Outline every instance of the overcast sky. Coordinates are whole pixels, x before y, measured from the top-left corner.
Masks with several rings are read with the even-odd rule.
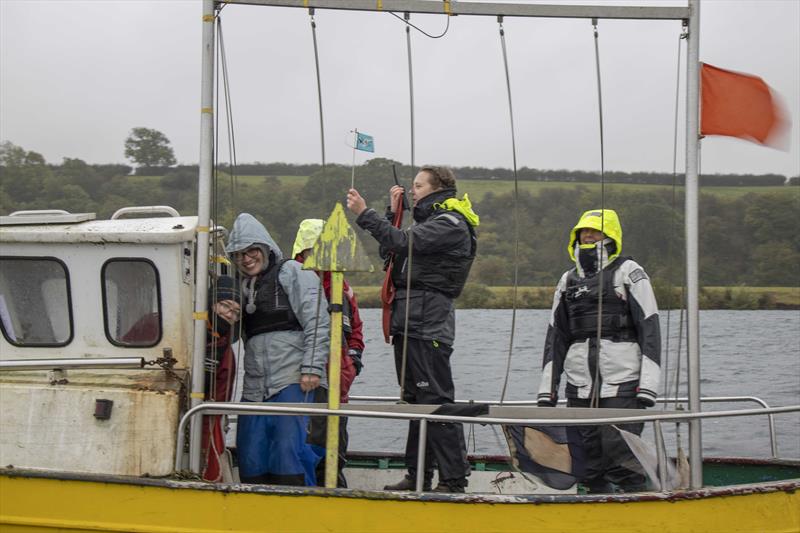
[[[201,35],[201,2],[194,0],[88,1],[0,0],[0,139],[43,154],[49,162],[58,163],[64,157],[80,158],[91,163],[124,162],[123,143],[131,127],[158,128],[171,140],[179,163],[198,162]],[[238,161],[320,162],[319,122],[311,31],[306,10],[228,5],[221,13],[229,70]],[[416,117],[416,163],[512,167],[507,97],[497,22],[493,17],[452,17],[447,35],[437,40],[412,32]],[[519,166],[597,170],[600,165],[597,98],[592,30],[589,20],[543,19],[506,19],[505,24],[515,117]],[[350,163],[349,131],[355,128],[375,136],[376,155],[410,163],[408,76],[404,25],[390,14],[318,11],[317,18],[328,161]],[[701,60],[720,67],[759,75],[782,96],[793,123],[788,151],[780,151],[733,139],[715,137],[702,141],[702,172],[800,174],[800,0],[705,0],[701,9]],[[679,22],[599,21],[606,169],[623,170],[671,171]],[[414,15],[412,21],[434,35],[443,31],[447,20],[442,15]],[[684,110],[680,109],[679,143],[683,138]],[[679,149],[678,168],[683,170],[683,150]],[[358,152],[358,163],[373,155]],[[685,46],[681,45],[681,61],[685,66]]]

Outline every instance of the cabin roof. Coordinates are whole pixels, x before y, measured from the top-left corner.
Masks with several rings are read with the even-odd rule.
[[[54,224],[4,225],[0,226],[0,243],[127,243],[158,244],[180,243],[193,240],[197,227],[197,216],[183,216],[181,217],[132,218],[108,220],[94,220],[70,224]]]

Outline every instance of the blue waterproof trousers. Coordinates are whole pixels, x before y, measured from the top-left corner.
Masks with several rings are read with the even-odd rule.
[[[238,419],[237,438],[237,447],[240,479],[245,483],[262,483],[312,486],[316,485],[315,469],[322,456],[307,441],[308,416],[252,416],[240,415]],[[302,392],[299,384],[294,384],[285,388],[275,395],[264,400],[267,402],[312,403],[315,395]]]

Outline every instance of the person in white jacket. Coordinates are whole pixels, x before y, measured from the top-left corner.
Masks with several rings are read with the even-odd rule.
[[[537,397],[539,406],[556,406],[562,372],[566,376],[565,394],[568,407],[643,408],[655,405],[660,374],[661,338],[657,304],[651,283],[642,266],[629,257],[622,257],[622,229],[616,211],[595,209],[584,213],[571,232],[568,251],[576,266],[562,275],[556,289],[544,348],[542,376]],[[624,466],[629,452],[617,432],[608,426],[577,426],[587,465],[580,480],[589,492],[633,491],[645,489],[645,476]],[[618,426],[639,436],[642,432],[643,423]]]

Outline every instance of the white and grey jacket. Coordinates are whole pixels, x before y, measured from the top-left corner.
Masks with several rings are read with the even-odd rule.
[[[576,275],[575,269],[566,272],[561,278],[556,289],[544,349],[542,375],[537,398],[540,406],[553,406],[557,403],[561,374],[566,374],[566,398],[590,399],[597,388],[601,398],[618,397],[637,397],[647,406],[655,404],[660,375],[661,340],[657,304],[651,283],[643,268],[632,259],[618,258],[619,264],[613,262],[604,268],[613,276],[613,291],[626,305],[630,324],[624,325],[633,334],[622,338],[602,336],[598,351],[596,335],[577,339],[569,326],[575,323],[575,317],[570,315],[570,308],[575,308],[567,299],[568,280]],[[595,383],[596,375],[600,379]]]

